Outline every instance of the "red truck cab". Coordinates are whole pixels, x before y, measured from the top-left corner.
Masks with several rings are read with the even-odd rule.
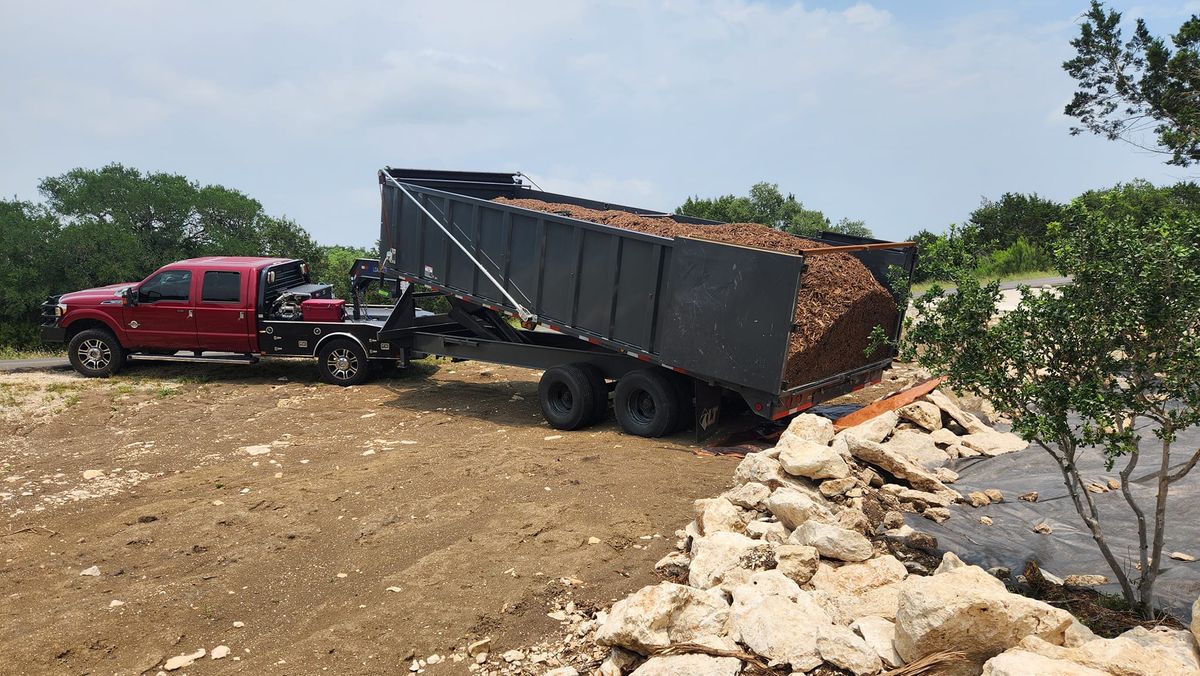
[[[140,282],[112,285],[65,294],[51,299],[44,305],[55,318],[43,326],[43,340],[68,343],[68,355],[76,369],[85,375],[104,376],[119,370],[127,353],[170,354],[190,349],[197,356],[206,351],[249,355],[259,352],[256,311],[263,299],[260,293],[272,268],[297,268],[307,282],[307,269],[305,263],[282,258],[218,256],[183,260],[164,266]]]

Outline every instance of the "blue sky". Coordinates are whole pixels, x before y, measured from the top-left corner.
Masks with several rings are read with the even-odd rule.
[[[1163,165],[1160,157],[1090,136],[1071,137],[1062,109],[1074,89],[1061,68],[1086,1],[952,2],[748,2],[740,0],[480,3],[140,2],[80,3],[0,1],[0,194],[34,199],[38,179],[80,166],[95,167],[114,161],[236,188],[262,201],[269,212],[293,217],[324,243],[370,244],[378,235],[376,170],[382,166],[524,171],[546,189],[669,211],[692,194],[744,193],[753,182],[770,180],[831,217],[864,219],[880,237],[897,238],[960,221],[984,198],[1018,190],[1066,200],[1082,191],[1140,177],[1159,183],[1192,179],[1195,171]],[[1156,33],[1170,33],[1198,6],[1183,1],[1118,5],[1129,16],[1145,16]]]

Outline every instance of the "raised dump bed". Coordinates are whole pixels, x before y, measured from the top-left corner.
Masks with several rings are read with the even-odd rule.
[[[677,390],[690,392],[674,408],[687,409],[694,399],[698,432],[707,430],[722,390],[734,391],[760,416],[777,419],[879,378],[893,355],[882,353],[809,382],[787,382],[785,373],[794,332],[807,328],[796,324],[797,298],[804,280],[807,257],[830,255],[829,250],[781,252],[693,236],[668,236],[631,230],[567,215],[581,210],[625,213],[647,219],[661,219],[668,232],[674,224],[722,227],[712,222],[531,189],[512,173],[446,172],[392,169],[380,171],[382,197],[381,250],[384,274],[429,287],[454,299],[460,317],[443,322],[406,322],[402,312],[389,323],[394,340],[412,340],[416,350],[461,357],[472,350],[437,344],[436,336],[460,332],[463,312],[491,328],[473,332],[474,338],[534,347],[542,344],[544,328],[585,341],[590,359],[608,380],[620,380],[628,373],[654,367],[688,377]],[[912,248],[902,244],[827,235],[811,246],[837,247],[833,255],[852,255],[886,288],[900,278],[907,284],[914,260]],[[878,313],[878,323],[895,334],[901,324],[893,305]],[[525,330],[504,329],[482,316],[490,313],[518,318]],[[476,350],[470,358],[521,364],[491,348]],[[537,210],[506,204],[504,200],[539,200]],[[820,345],[803,358],[821,359]]]

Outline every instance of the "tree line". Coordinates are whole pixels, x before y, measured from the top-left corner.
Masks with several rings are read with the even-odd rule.
[[[118,163],[98,169],[75,169],[58,176],[44,178],[39,184],[40,203],[14,198],[0,201],[0,346],[35,346],[40,304],[53,294],[125,281],[139,281],[162,265],[180,259],[212,255],[244,255],[298,258],[309,261],[317,278],[333,283],[345,296],[346,275],[354,258],[375,256],[370,250],[351,247],[318,245],[305,229],[288,217],[267,215],[261,203],[239,191],[217,185],[202,185],[181,175],[162,172],[145,173]]]

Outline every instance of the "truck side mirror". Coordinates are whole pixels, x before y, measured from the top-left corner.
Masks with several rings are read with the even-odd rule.
[[[123,305],[128,306],[136,305],[138,300],[138,294],[137,287],[131,287],[126,288],[120,293],[123,301]]]

